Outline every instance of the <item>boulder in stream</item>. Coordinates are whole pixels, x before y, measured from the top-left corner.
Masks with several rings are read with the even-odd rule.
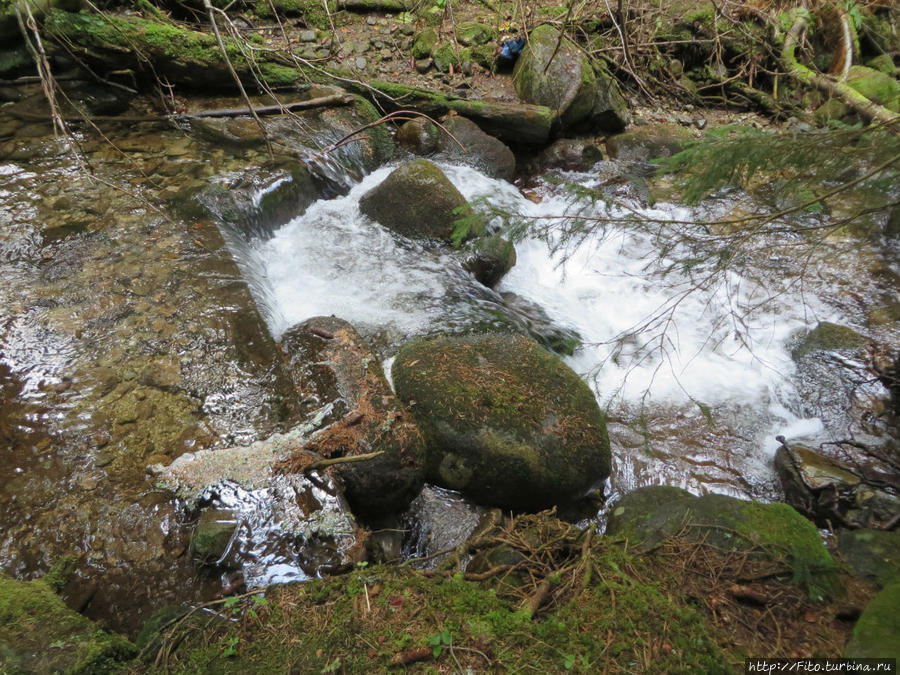
[[[498,235],[492,235],[475,241],[471,255],[466,259],[465,268],[473,274],[478,281],[488,287],[493,288],[516,263],[516,254],[514,245],[508,240]]]
[[[516,91],[521,99],[529,103],[549,106],[556,111],[561,131],[622,131],[628,122],[629,116],[626,102],[619,90],[614,77],[602,66],[595,70],[587,56],[553,26],[546,24],[536,27],[530,34],[528,44],[517,61],[513,74]]]
[[[410,405],[427,441],[427,479],[445,487],[463,492],[480,503],[519,510],[537,510],[581,497],[610,474],[610,448],[605,419],[589,387],[566,365],[526,336],[492,333],[478,335],[414,340],[400,349],[391,371],[399,399]]]
[[[454,231],[456,221],[465,215],[468,208],[467,200],[435,164],[425,159],[415,159],[399,166],[380,184],[367,192],[361,198],[359,204],[362,213],[401,235],[413,238],[436,238],[450,241]],[[473,230],[472,235],[481,234]]]
[[[515,175],[516,165],[515,157],[512,152],[503,142],[481,130],[479,126],[470,120],[460,116],[454,116],[444,120],[443,125],[447,133],[441,133],[439,139],[440,148],[443,154],[454,160],[470,165],[493,178],[511,181]]]

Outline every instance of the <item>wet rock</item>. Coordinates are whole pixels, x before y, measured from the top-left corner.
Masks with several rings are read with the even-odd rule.
[[[669,157],[681,151],[687,143],[693,140],[691,133],[683,127],[675,124],[662,124],[639,127],[632,127],[626,132],[609,137],[606,142],[607,149],[611,157],[624,161],[633,162],[648,162],[654,159]]]
[[[775,454],[775,467],[788,503],[822,527],[834,526],[843,522],[863,525],[888,521],[900,512],[900,500],[883,490],[867,485],[859,474],[852,471],[850,467],[799,444],[782,444]]]
[[[202,513],[191,538],[189,549],[193,558],[204,564],[210,565],[214,564],[226,554],[230,543],[238,526],[233,513],[210,509]]]
[[[896,580],[881,591],[869,602],[856,624],[851,637],[843,653],[844,658],[884,658],[895,659],[900,658],[900,612],[896,611],[900,603],[900,580]]]
[[[792,358],[797,361],[814,352],[829,351],[853,351],[862,347],[865,342],[865,338],[854,330],[848,327],[828,322],[820,322],[816,327],[805,334],[795,339],[796,344],[791,351]]]
[[[265,142],[265,135],[257,122],[249,117],[237,117],[233,118],[200,118],[191,120],[191,129],[205,139],[215,143],[219,143],[238,148],[246,148],[262,146]]]
[[[418,117],[404,123],[397,132],[396,139],[399,145],[413,154],[425,156],[433,154],[438,150],[441,133],[434,124],[424,117]]]
[[[837,544],[838,551],[856,576],[883,586],[892,580],[900,577],[900,531],[890,531],[863,529],[842,530],[838,533]]]
[[[439,142],[442,153],[452,159],[475,167],[490,177],[511,181],[515,174],[516,162],[512,151],[498,139],[485,133],[478,125],[464,117],[454,116],[442,122],[447,132],[439,135]]]
[[[794,572],[794,578],[802,583],[813,599],[823,599],[834,591],[835,564],[822,542],[815,526],[787,504],[750,502],[714,493],[697,498],[680,489],[664,486],[653,486],[639,489],[627,494],[611,507],[606,534],[624,537],[644,550],[651,550],[670,537],[679,537],[691,541],[700,541],[725,550],[746,551],[752,555],[789,558]]]
[[[399,398],[410,405],[427,439],[427,478],[441,486],[461,491],[479,503],[523,510],[536,510],[581,497],[610,474],[610,449],[605,418],[588,386],[562,362],[527,337],[495,333],[481,335],[414,340],[402,347],[391,370]]]
[[[461,217],[455,210],[465,209],[468,203],[463,196],[436,165],[426,159],[417,159],[403,164],[392,172],[382,183],[364,194],[359,203],[362,213],[404,236],[415,238],[436,238],[449,241],[455,229],[455,221]]]
[[[91,673],[110,672],[135,655],[135,646],[122,636],[101,630],[98,625],[67,607],[44,580],[18,581],[0,574],[0,663],[4,672],[19,673]]]
[[[558,169],[569,171],[587,171],[603,158],[601,150],[589,139],[559,139],[542,151],[536,163],[534,172]]]
[[[629,116],[627,106],[612,75],[602,66],[595,71],[586,55],[566,38],[560,39],[560,33],[552,26],[545,24],[534,29],[529,36],[529,42],[516,63],[513,75],[516,91],[520,98],[529,103],[549,106],[556,111],[560,128],[565,132],[592,131],[621,131],[626,126]]]
[[[459,546],[478,529],[499,518],[499,511],[489,510],[472,504],[458,493],[433,486],[426,485],[410,506],[403,518],[404,527],[411,532],[406,548],[407,557],[429,558],[416,566],[421,569],[434,569],[449,555],[449,551]],[[435,555],[442,551],[447,553]]]
[[[465,268],[472,273],[479,282],[490,288],[494,287],[515,264],[516,260],[515,248],[510,241],[498,235],[494,235],[478,239],[474,245],[472,253],[465,262]]]
[[[563,356],[571,356],[582,342],[581,337],[575,330],[556,324],[542,307],[512,292],[502,292],[501,295],[511,320],[516,326],[536,340],[543,347]]]
[[[369,519],[401,510],[407,506],[423,486],[425,457],[424,439],[392,392],[376,357],[349,323],[334,317],[317,317],[306,321],[288,330],[282,337],[281,348],[301,389],[306,389],[309,373],[300,371],[309,363],[327,371],[324,375],[331,385],[319,394],[322,399],[349,411],[337,421],[311,436],[301,452],[327,458],[350,457],[375,453],[380,455],[364,461],[336,465],[330,469],[343,483],[347,500],[358,518]],[[314,376],[322,380],[323,373]]]

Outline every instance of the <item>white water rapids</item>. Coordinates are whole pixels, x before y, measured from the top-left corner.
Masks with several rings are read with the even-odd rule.
[[[728,272],[717,287],[681,295],[690,280],[675,270],[662,279],[647,272],[647,263],[660,255],[650,238],[631,229],[608,228],[604,236],[593,236],[569,252],[564,264],[541,239],[527,239],[516,244],[518,262],[496,291],[511,292],[541,307],[557,326],[576,330],[584,343],[566,362],[592,384],[600,404],[610,412],[615,463],[614,489],[625,490],[645,484],[664,483],[755,497],[771,497],[774,480],[769,464],[777,433],[791,438],[816,433],[821,427],[819,420],[802,416],[791,381],[794,366],[787,346],[790,335],[821,320],[835,320],[834,312],[814,297],[783,294],[738,324],[733,317],[761,298],[764,291],[753,281]],[[276,338],[288,327],[312,316],[333,314],[352,323],[388,358],[409,337],[493,323],[506,308],[499,293],[483,288],[461,267],[462,257],[440,244],[409,241],[362,216],[357,205],[360,196],[384,179],[393,167],[374,171],[342,198],[320,200],[265,241],[258,240],[235,255]],[[560,216],[572,202],[563,189],[545,185],[541,204],[529,201],[511,184],[487,178],[473,169],[443,164],[443,170],[468,200],[485,196],[490,204],[528,217]],[[641,324],[662,307],[672,307],[662,340],[659,327],[618,342],[614,339]],[[642,211],[657,219],[690,220],[693,212],[670,204]],[[566,178],[590,186],[598,177],[591,174],[567,174]],[[604,205],[597,204],[593,212],[604,216]]]

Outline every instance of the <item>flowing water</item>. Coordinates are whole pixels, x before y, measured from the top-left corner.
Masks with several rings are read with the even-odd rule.
[[[0,517],[0,571],[24,578],[39,576],[66,553],[79,557],[78,580],[66,598],[87,614],[133,634],[151,610],[168,603],[208,599],[232,581],[191,561],[188,548],[196,514],[204,511],[235,526],[222,565],[240,569],[247,585],[309,578],[343,562],[356,537],[346,507],[317,485],[273,479],[251,485],[219,480],[199,483],[188,497],[162,489],[146,468],[212,452],[221,458],[273,433],[296,431],[317,412],[297,399],[273,342],[287,327],[312,316],[334,314],[355,324],[388,366],[400,345],[413,336],[496,328],[581,338],[581,346],[565,360],[590,383],[608,414],[615,466],[607,494],[611,497],[639,486],[662,483],[762,499],[779,498],[770,460],[776,434],[824,440],[852,431],[859,438],[876,431],[860,421],[881,391],[857,357],[834,353],[822,361],[826,373],[806,372],[790,357],[795,332],[825,319],[848,325],[879,344],[898,344],[896,249],[870,239],[847,241],[839,258],[821,252],[798,266],[789,242],[780,241],[702,289],[686,294],[704,268],[660,270],[693,252],[675,247],[661,256],[658,237],[623,222],[565,248],[558,239],[524,238],[516,243],[518,263],[494,291],[483,287],[464,268],[465,253],[436,243],[405,240],[359,214],[358,197],[387,176],[390,166],[366,173],[352,156],[316,168],[326,195],[282,226],[238,231],[213,211],[198,213],[196,196],[215,183],[227,193],[249,193],[254,205],[285,182],[285,171],[272,166],[264,150],[227,149],[196,134],[138,126],[115,136],[116,148],[88,136],[77,139],[91,170],[43,127],[22,126],[12,140],[0,141]],[[578,208],[582,214],[610,215],[600,203],[577,202],[550,177],[596,186],[615,165],[608,162],[589,172],[538,178],[539,204],[524,198],[517,188],[461,166],[441,165],[466,197],[524,217],[558,216]],[[439,489],[420,497],[417,514],[451,512],[459,523],[476,523],[478,510]],[[700,212],[662,203],[651,209],[624,193],[631,209],[659,219],[688,220]],[[430,525],[415,534],[406,549],[421,555],[428,540],[443,548],[456,535]],[[715,214],[745,207],[749,197],[735,193],[703,207]],[[641,326],[662,307],[666,321]],[[770,295],[773,301],[748,314],[746,310]]]
[[[677,484],[697,492],[712,490],[747,497],[772,498],[777,495],[771,464],[777,436],[813,438],[824,431],[823,421],[801,406],[794,381],[796,367],[790,353],[793,336],[820,321],[848,321],[824,284],[795,290],[773,278],[764,285],[735,271],[725,271],[715,285],[695,289],[696,277],[675,271],[663,277],[657,270],[690,253],[676,249],[663,256],[652,237],[624,223],[607,227],[567,247],[559,247],[559,234],[517,242],[517,264],[494,291],[481,286],[463,267],[464,256],[438,244],[415,242],[396,235],[359,213],[358,198],[385,178],[393,167],[377,169],[340,198],[319,202],[264,240],[258,239],[234,251],[274,336],[310,316],[334,314],[351,322],[376,344],[387,363],[400,345],[412,337],[501,325],[498,316],[517,312],[507,300],[511,292],[536,307],[557,327],[577,332],[583,343],[566,361],[592,385],[600,404],[609,411],[616,466],[612,480],[613,493],[655,483]],[[567,190],[545,182],[538,187],[543,201],[535,204],[511,184],[491,179],[471,168],[442,164],[444,171],[465,197],[538,222],[577,210],[580,216],[621,216],[622,210],[575,201]],[[630,204],[648,218],[687,222],[701,217],[700,212],[665,203],[649,209]],[[599,172],[564,175],[567,180],[588,187],[598,184]]]

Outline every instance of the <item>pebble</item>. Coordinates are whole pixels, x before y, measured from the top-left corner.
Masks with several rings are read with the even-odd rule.
[[[300,38],[301,42],[315,42],[317,37],[315,30],[305,30],[300,32]]]
[[[367,66],[367,62],[365,58],[360,56],[356,58],[354,63],[357,70],[364,70]]]

